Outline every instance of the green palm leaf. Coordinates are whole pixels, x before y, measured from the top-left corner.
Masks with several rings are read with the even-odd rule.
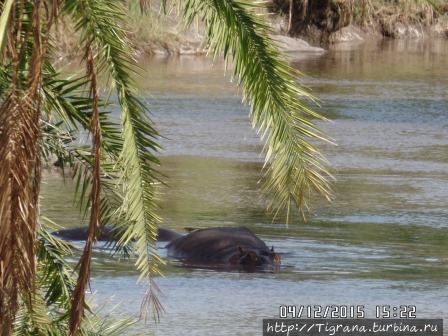
[[[326,165],[326,161],[315,145],[316,141],[331,142],[329,138],[318,129],[312,119],[325,120],[327,119],[306,106],[303,100],[313,100],[312,96],[297,81],[298,72],[287,65],[283,60],[283,56],[273,40],[268,37],[269,27],[254,12],[259,6],[250,1],[236,0],[232,1],[220,0],[186,0],[182,2],[185,7],[184,18],[188,26],[200,14],[207,25],[207,35],[209,43],[209,50],[216,58],[223,52],[226,62],[233,61],[233,76],[238,77],[238,84],[242,87],[244,96],[243,100],[249,104],[253,125],[265,140],[264,148],[266,167],[264,189],[273,196],[268,209],[275,215],[286,211],[287,223],[291,215],[293,204],[304,216],[304,211],[310,207],[310,199],[314,193],[330,198],[331,190],[329,181],[332,177]]]
[[[158,134],[147,116],[147,110],[137,97],[138,92],[131,76],[137,69],[132,59],[131,48],[125,37],[124,31],[120,27],[124,19],[124,10],[122,6],[108,1],[86,1],[79,7],[80,3],[67,3],[65,10],[76,19],[76,27],[81,33],[81,45],[94,45],[97,51],[97,68],[100,74],[106,74],[110,81],[111,87],[116,90],[121,111],[122,137],[123,141],[118,165],[121,175],[121,184],[123,195],[122,204],[117,213],[125,220],[118,225],[125,226],[119,230],[124,232],[120,246],[133,240],[137,267],[142,274],[141,278],[147,278],[151,284],[152,275],[159,272],[158,267],[162,262],[156,252],[155,243],[159,218],[155,215],[157,196],[157,185],[159,181],[159,175],[153,166],[158,166],[159,162],[153,152],[159,149],[155,141]],[[151,285],[148,294],[152,298],[151,302],[155,303],[155,314],[159,313],[160,306]]]

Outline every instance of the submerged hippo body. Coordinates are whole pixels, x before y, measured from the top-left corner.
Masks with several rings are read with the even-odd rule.
[[[52,234],[56,236],[65,240],[78,241],[87,239],[87,232],[88,228],[84,226],[85,227],[79,227],[67,229],[64,229],[52,232]],[[121,235],[119,232],[113,230],[112,226],[106,226],[101,229],[96,241],[116,241],[120,239]],[[166,229],[158,228],[158,241],[167,241],[169,242],[183,236],[183,235],[177,232],[170,230]]]
[[[233,228],[219,227],[196,230],[186,235],[170,230],[161,228],[158,229],[158,241],[170,242],[166,247],[168,250],[168,257],[176,258],[188,262],[197,263],[238,265],[250,267],[267,266],[267,265],[280,266],[280,255],[274,252],[273,248],[269,249],[266,244],[248,229],[243,227],[239,228]],[[74,241],[87,239],[87,227],[75,227],[77,228],[65,229],[53,232],[52,234],[62,239]],[[115,231],[109,226],[105,226],[98,235],[97,241],[117,241],[121,236],[120,232]]]
[[[194,231],[173,241],[166,246],[168,250],[168,256],[184,260],[188,262],[226,264],[248,266],[263,266],[267,265],[280,266],[280,255],[269,249],[265,243],[246,228],[229,228],[221,227],[219,228],[210,228]]]
[[[86,240],[88,235],[88,227],[79,227],[59,230],[52,232],[53,235],[65,240],[78,241],[82,240]],[[100,232],[97,237],[97,241],[104,241],[115,240],[112,232],[112,228],[106,225]]]

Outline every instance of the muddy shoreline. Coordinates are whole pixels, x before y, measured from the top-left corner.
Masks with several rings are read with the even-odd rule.
[[[292,37],[287,36],[286,31],[287,21],[285,17],[277,16],[273,16],[269,21],[269,23],[275,33],[271,36],[278,44],[284,52],[315,52],[319,53],[328,49],[329,45],[342,42],[358,42],[386,39],[413,39],[417,40],[421,39],[444,38],[448,39],[448,15],[442,15],[432,25],[412,24],[404,24],[400,22],[393,23],[388,27],[387,36],[384,35],[384,27],[380,27],[376,25],[364,28],[351,24],[331,34],[328,39],[330,41],[324,43],[320,42],[323,32],[316,29],[311,29],[308,36]],[[203,35],[200,29],[195,28],[185,32],[178,33],[177,43],[171,44],[155,44],[151,50],[137,46],[138,54],[142,56],[147,55],[202,55],[206,54],[206,47],[203,39]],[[177,34],[173,30],[172,34]]]

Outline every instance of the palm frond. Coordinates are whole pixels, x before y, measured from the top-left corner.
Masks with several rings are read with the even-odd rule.
[[[92,133],[92,155],[94,159],[92,182],[92,188],[90,193],[91,207],[90,220],[88,230],[88,236],[84,250],[80,260],[80,272],[73,296],[70,320],[70,333],[76,336],[84,315],[85,295],[85,291],[90,278],[90,268],[93,245],[97,238],[101,227],[101,200],[100,195],[101,191],[100,187],[101,179],[101,152],[102,146],[101,127],[98,106],[99,96],[98,98],[97,75],[95,67],[93,51],[89,49],[87,61],[87,74],[90,78],[90,92],[93,102],[92,116],[89,127]]]
[[[118,312],[117,312],[121,306],[117,305],[111,308],[107,307],[108,302],[105,302],[95,309],[95,314],[91,314],[84,324],[84,326],[80,332],[83,335],[97,335],[112,336],[133,335],[135,336],[148,334],[141,332],[136,332],[130,333],[130,328],[139,322],[138,319],[129,317],[125,318]]]
[[[49,224],[54,227],[54,223],[43,217],[44,222],[44,226],[40,227],[37,248],[37,268],[36,287],[38,289],[33,297],[32,311],[29,310],[29,305],[22,301],[14,325],[14,335],[20,336],[33,335],[57,335],[66,334],[68,321],[66,312],[70,306],[71,293],[73,290],[75,282],[72,276],[73,271],[65,261],[65,257],[72,254],[70,249],[67,244],[52,236],[45,227]]]
[[[12,38],[12,34],[7,34],[8,54],[12,55],[10,64],[13,75],[13,79],[6,91],[0,109],[1,132],[0,137],[0,196],[0,262],[1,266],[0,271],[0,328],[6,333],[11,333],[15,315],[19,307],[19,297],[26,305],[28,310],[32,312],[32,296],[35,291],[35,274],[36,270],[35,255],[35,245],[37,222],[37,198],[35,194],[39,189],[39,165],[40,161],[39,150],[40,129],[39,124],[41,109],[39,93],[39,85],[44,55],[41,40],[35,42],[30,50],[26,37],[30,34],[34,36],[40,36],[42,32],[42,25],[39,19],[40,3],[36,3],[34,7],[21,3],[19,13],[28,12],[29,16],[25,21],[20,15],[16,21],[19,27],[16,40]],[[33,68],[24,70],[20,64],[29,56],[34,58]],[[11,9],[11,14],[16,14],[16,10]]]
[[[184,0],[185,12],[184,19],[188,26],[199,13],[203,13],[203,19],[207,25],[207,35],[209,43],[209,50],[215,58],[223,53],[226,62],[233,61],[233,76],[238,77],[238,85],[243,88],[244,101],[249,103],[253,125],[265,140],[264,148],[266,167],[264,189],[273,196],[268,210],[275,215],[286,211],[287,222],[291,214],[292,204],[302,212],[309,207],[309,200],[315,192],[329,199],[331,192],[330,181],[332,177],[326,165],[326,161],[315,145],[315,141],[331,142],[331,140],[316,127],[312,119],[325,120],[327,119],[306,106],[304,100],[309,102],[314,99],[307,90],[297,82],[298,73],[284,62],[284,58],[275,43],[267,34],[270,30],[263,20],[253,12],[259,6],[252,1],[236,0],[232,1],[220,0]]]
[[[14,322],[14,331],[12,335],[17,336],[51,335],[51,332],[58,333],[58,331],[55,326],[52,326],[47,311],[43,298],[38,294],[33,297],[33,303],[31,313],[29,305],[21,302],[16,318]]]
[[[76,29],[81,32],[81,40],[80,45],[92,45],[97,51],[97,65],[98,73],[108,76],[111,85],[116,91],[121,112],[122,136],[123,142],[117,167],[121,170],[121,184],[123,196],[122,204],[117,215],[126,219],[121,223],[123,235],[120,245],[134,240],[134,253],[137,257],[136,264],[141,273],[143,278],[151,280],[154,273],[159,273],[158,267],[162,262],[157,254],[155,243],[159,219],[155,213],[157,196],[157,185],[159,181],[159,175],[154,167],[160,163],[153,153],[159,149],[156,141],[158,134],[147,115],[148,111],[137,97],[137,87],[130,75],[137,73],[137,68],[132,58],[132,49],[125,37],[125,33],[122,28],[124,17],[124,9],[121,4],[98,0],[84,2],[82,7],[77,7],[78,3],[67,3],[65,10],[76,19]],[[155,303],[155,312],[160,309],[156,301],[150,301]],[[150,286],[150,297],[155,297]]]
[[[72,248],[69,244],[52,235],[49,231],[57,228],[57,224],[45,217],[41,217],[43,224],[40,228],[38,242],[38,252],[37,256],[39,264],[38,281],[40,287],[45,294],[44,298],[47,306],[57,305],[67,311],[71,303],[69,302],[75,287],[75,281],[72,275],[74,271],[66,262],[67,256],[73,255]]]
[[[54,336],[65,335],[69,334],[69,316],[67,312],[71,305],[71,298],[76,285],[76,272],[66,263],[66,258],[73,255],[72,251],[73,247],[50,234],[48,230],[53,230],[58,228],[57,224],[42,216],[42,226],[39,231],[38,246],[38,264],[37,279],[38,295],[34,297],[33,313],[30,314],[25,304],[21,303],[14,325],[14,336],[21,336],[50,335]],[[81,335],[116,335],[129,334],[129,329],[138,321],[134,318],[128,318],[122,319],[116,312],[118,305],[111,309],[106,308],[106,302],[93,310],[91,302],[86,302],[88,313],[83,315],[83,323],[78,330]]]
[[[53,165],[49,160],[54,160],[54,153],[58,158],[58,162],[63,171],[67,163],[70,170],[70,174],[75,181],[75,192],[78,206],[86,217],[91,205],[89,196],[93,174],[94,157],[91,153],[89,146],[81,144],[89,141],[87,135],[91,122],[92,99],[88,97],[83,98],[86,81],[85,77],[70,79],[60,79],[55,68],[49,67],[46,82],[45,98],[44,102],[47,110],[53,112],[48,117],[44,128],[43,149],[49,165]],[[116,162],[122,152],[123,142],[121,135],[121,126],[119,122],[114,120],[114,106],[108,101],[99,100],[98,105],[103,110],[99,112],[103,152],[101,163],[101,217],[104,223],[126,227],[125,220],[121,212],[117,210],[123,200],[121,172]],[[131,258],[130,244],[117,244],[111,241],[112,253],[120,253],[125,258]]]

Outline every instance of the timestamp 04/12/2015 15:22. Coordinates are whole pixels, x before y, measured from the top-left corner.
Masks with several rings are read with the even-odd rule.
[[[417,309],[415,305],[377,305],[372,309],[366,309],[364,305],[285,305],[279,306],[279,318],[306,318],[311,319],[326,318],[330,319],[345,318],[353,318],[351,319],[372,317],[380,319],[381,318],[404,318],[408,319],[417,318]]]

